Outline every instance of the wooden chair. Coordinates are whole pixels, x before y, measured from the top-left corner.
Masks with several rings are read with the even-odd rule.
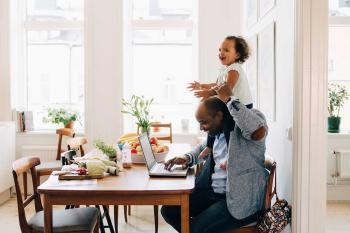
[[[83,146],[87,144],[87,138],[85,137],[75,137],[67,140],[67,144],[68,150],[73,150],[78,151],[80,152],[80,156],[84,156],[85,154],[85,152]]]
[[[67,128],[56,129],[56,133],[59,137],[57,148],[57,152],[55,161],[44,162],[37,167],[38,181],[38,185],[40,185],[40,177],[43,176],[50,175],[53,171],[57,171],[61,170],[62,165],[61,160],[62,146],[62,142],[63,136],[70,137],[74,137],[75,133],[73,129]]]
[[[265,162],[265,168],[269,171],[269,175],[267,184],[265,194],[264,211],[270,208],[271,206],[271,202],[273,197],[276,193],[276,189],[273,189],[274,177],[276,182],[276,173],[275,175],[276,169],[276,163],[272,158],[266,157]],[[257,229],[256,222],[255,223],[249,224],[238,229],[234,229],[227,232],[225,233],[258,233]]]
[[[15,161],[13,164],[13,176],[16,190],[20,228],[22,233],[44,233],[44,214],[40,196],[37,191],[38,183],[36,168],[40,163],[40,159],[36,157],[25,157]],[[53,210],[53,232],[72,233],[98,233],[99,225],[99,213],[97,209],[88,207],[90,208],[83,208],[58,211]],[[23,201],[18,180],[18,176],[29,171],[32,177],[33,185],[33,194]],[[32,201],[34,201],[35,209],[36,214],[27,221],[25,211],[25,207]]]
[[[158,140],[167,141],[169,141],[171,143],[173,142],[172,133],[172,124],[170,123],[151,123],[151,129],[157,128],[161,128],[168,129],[168,134],[159,136],[155,136]],[[137,133],[140,134],[140,127],[137,127]],[[150,133],[152,134],[152,130]]]
[[[56,134],[59,136],[58,139],[56,158],[56,159],[52,161],[46,162],[41,163],[36,169],[37,171],[37,180],[39,186],[40,184],[40,177],[42,176],[49,175],[54,171],[60,170],[62,166],[62,164],[60,160],[61,159],[62,147],[62,142],[63,136],[70,137],[74,137],[75,133],[73,129],[67,128],[61,128],[56,130]],[[28,197],[27,196],[27,173],[23,173],[23,182],[24,198]]]

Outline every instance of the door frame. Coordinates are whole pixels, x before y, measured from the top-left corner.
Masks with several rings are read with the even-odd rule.
[[[294,78],[293,129],[294,140],[293,141],[293,198],[292,233],[321,233],[325,232],[326,209],[326,156],[327,150],[326,145],[327,141],[326,134],[327,81],[328,39],[328,0],[295,0],[295,60],[294,64],[295,68]]]

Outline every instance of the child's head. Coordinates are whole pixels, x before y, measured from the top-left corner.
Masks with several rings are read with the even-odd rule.
[[[231,36],[227,36],[223,42],[222,43],[219,49],[219,58],[222,64],[225,65],[230,65],[237,62],[238,63],[244,63],[248,57],[249,57],[250,53],[249,47],[246,41],[241,37]]]

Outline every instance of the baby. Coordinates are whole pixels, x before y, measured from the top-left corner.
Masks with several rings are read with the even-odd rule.
[[[242,37],[228,36],[222,43],[219,49],[219,56],[222,66],[220,69],[218,77],[215,83],[202,84],[195,81],[189,84],[188,88],[192,91],[195,91],[194,95],[199,98],[205,99],[211,96],[217,95],[217,90],[223,85],[228,85],[232,90],[233,96],[250,109],[253,107],[253,103],[246,75],[241,64],[245,62],[248,58],[250,53],[248,44]],[[207,146],[198,157],[203,158],[209,154],[212,150],[215,139],[214,137],[208,136],[207,141]],[[227,161],[220,165],[221,169],[226,169]]]

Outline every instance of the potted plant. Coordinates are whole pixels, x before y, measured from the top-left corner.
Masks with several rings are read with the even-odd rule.
[[[339,116],[340,110],[344,103],[348,98],[349,97],[349,93],[347,91],[345,86],[339,84],[331,83],[328,87],[328,110],[329,114],[328,121],[328,132],[334,133],[338,133],[341,120],[341,117]]]
[[[48,108],[47,111],[47,117],[46,115],[43,119],[43,122],[57,124],[63,123],[64,127],[67,128],[73,128],[74,124],[75,121],[79,121],[80,118],[79,113],[71,110],[67,110],[63,108]]]
[[[140,127],[142,132],[149,132],[151,124],[149,112],[150,112],[150,107],[154,100],[153,98],[147,100],[144,96],[140,96],[132,95],[131,99],[129,102],[124,99],[122,99],[122,104],[123,108],[121,112],[126,114],[130,114],[136,118],[138,127]]]
[[[117,150],[112,146],[107,145],[107,144],[100,139],[94,141],[93,145],[98,149],[104,154],[108,156],[110,160],[115,160],[117,157]]]

